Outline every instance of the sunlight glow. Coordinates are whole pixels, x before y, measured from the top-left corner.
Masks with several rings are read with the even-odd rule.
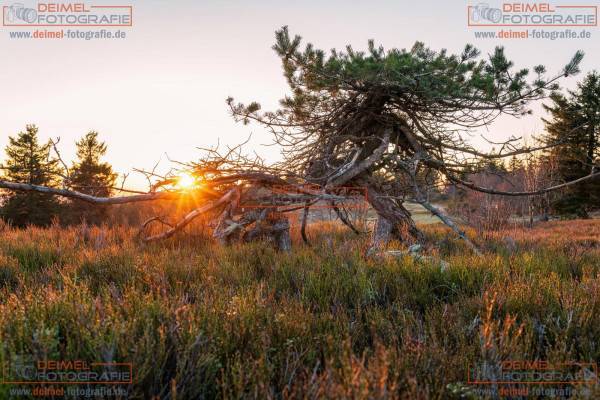
[[[177,187],[178,187],[185,190],[189,190],[197,186],[197,182],[195,177],[193,175],[189,174],[186,173],[178,177],[177,183]]]

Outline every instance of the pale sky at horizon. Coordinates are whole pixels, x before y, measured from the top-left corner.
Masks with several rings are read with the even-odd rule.
[[[9,39],[9,28],[1,27],[0,46],[3,55],[0,66],[0,162],[5,158],[4,149],[10,136],[24,130],[26,124],[34,123],[39,127],[41,139],[60,136],[63,157],[71,160],[75,150],[74,142],[90,130],[96,130],[108,145],[107,159],[118,173],[129,172],[133,167],[150,169],[162,157],[167,167],[165,154],[182,161],[192,160],[200,154],[195,146],[208,147],[217,143],[234,145],[253,134],[248,150],[253,150],[271,160],[277,159],[276,148],[257,146],[271,141],[270,135],[259,126],[236,124],[229,115],[225,102],[228,95],[244,102],[257,100],[267,109],[273,109],[287,90],[278,58],[271,49],[276,29],[288,24],[291,32],[325,50],[352,44],[355,49],[363,49],[370,38],[387,48],[410,48],[417,39],[433,49],[447,48],[451,52],[460,52],[466,43],[472,43],[486,55],[498,44],[505,45],[507,55],[519,67],[546,66],[550,74],[560,71],[578,48],[586,52],[579,75],[562,81],[562,86],[571,88],[589,71],[599,68],[599,28],[590,28],[591,39],[547,39],[507,40],[476,39],[466,20],[466,7],[480,2],[423,0],[418,2],[377,0],[350,3],[345,1],[309,0],[292,4],[276,1],[122,1],[118,4],[131,4],[134,8],[133,28],[125,28],[127,39],[89,40],[65,39],[61,40]],[[543,129],[541,108],[537,104],[534,116],[523,119],[503,119],[491,127],[487,137],[497,141],[510,135],[530,135]],[[93,4],[114,5],[115,1],[94,1]],[[580,4],[581,0],[560,2],[560,4]],[[139,178],[131,183],[136,185],[145,183]]]

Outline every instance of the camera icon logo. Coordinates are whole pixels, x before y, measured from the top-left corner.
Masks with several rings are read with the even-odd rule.
[[[19,3],[15,3],[7,8],[6,13],[6,18],[8,22],[18,22],[19,20],[28,23],[32,23],[36,21],[37,17],[37,11],[32,8],[26,8],[23,4]]]
[[[498,8],[493,8],[489,6],[489,4],[484,3],[480,3],[475,6],[471,7],[471,13],[470,17],[472,22],[487,21],[494,23],[500,22],[502,18],[502,10]]]

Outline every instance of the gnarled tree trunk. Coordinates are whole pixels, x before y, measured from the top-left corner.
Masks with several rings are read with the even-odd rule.
[[[245,232],[242,237],[245,242],[250,242],[262,238],[267,239],[274,243],[276,248],[281,251],[291,251],[291,246],[290,225],[289,220],[285,215],[268,209],[265,209],[260,218],[255,219],[254,226]]]
[[[424,238],[422,233],[416,226],[409,211],[397,200],[383,195],[376,189],[374,185],[370,184],[366,186],[369,203],[377,213],[378,217],[374,230],[371,245],[371,249],[375,249],[380,248],[386,245],[392,237],[406,243],[423,242]]]

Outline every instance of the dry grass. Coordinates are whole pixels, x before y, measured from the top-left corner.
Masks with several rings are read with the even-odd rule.
[[[131,398],[148,399],[153,397],[186,399],[207,398],[375,398],[438,399],[474,397],[474,387],[466,384],[467,364],[515,359],[600,362],[600,221],[551,222],[526,231],[497,232],[476,240],[488,251],[485,257],[475,258],[441,226],[427,226],[429,238],[439,243],[439,255],[449,262],[449,268],[442,272],[438,265],[395,258],[372,260],[363,257],[366,241],[327,225],[310,232],[314,246],[305,248],[295,237],[296,250],[290,254],[278,254],[265,243],[220,248],[198,234],[179,237],[167,242],[143,247],[132,240],[134,231],[124,228],[60,228],[16,230],[0,227],[0,362],[22,353],[53,359],[107,360],[133,362],[136,382],[128,388]],[[0,398],[8,397],[10,386],[0,386]]]

